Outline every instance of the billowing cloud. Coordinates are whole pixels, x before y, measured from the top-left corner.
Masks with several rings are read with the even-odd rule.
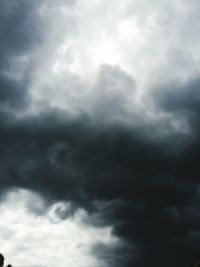
[[[10,260],[21,264],[20,260],[33,264],[29,259],[30,251],[43,263],[41,253],[45,253],[54,267],[58,259],[51,256],[59,242],[63,242],[62,252],[59,256],[59,264],[86,266],[116,266],[120,267],[137,266],[188,266],[199,249],[200,243],[199,208],[199,170],[198,166],[199,154],[199,75],[198,14],[200,5],[195,0],[187,3],[183,1],[133,1],[116,2],[82,0],[76,1],[22,1],[16,4],[14,0],[1,1],[0,66],[0,144],[1,150],[0,161],[1,203],[4,215],[2,221],[2,242],[6,240],[5,254],[9,251]],[[31,234],[31,243],[27,246],[17,242],[16,249],[26,249],[27,256],[18,257],[19,250],[15,251],[11,236],[22,235],[22,228],[16,230],[14,223],[10,224],[9,217],[20,222],[21,218],[15,217],[15,209],[19,208],[23,222],[23,228],[28,229],[24,238]],[[73,237],[88,239],[88,255],[82,252],[82,245],[75,241],[77,245],[68,255],[68,260],[64,259],[65,247],[74,242],[63,238],[63,227],[76,228]],[[45,252],[37,243],[45,238],[44,249],[49,244],[49,250]],[[109,242],[105,241],[106,235],[109,228]],[[34,234],[34,225],[38,226],[37,234]],[[12,191],[18,187],[20,194]],[[10,196],[9,201],[5,202],[6,196]],[[99,236],[93,239],[90,235]],[[44,230],[43,225],[49,225]],[[18,197],[22,193],[22,200]]]
[[[101,242],[111,248],[114,246],[120,246],[120,241],[112,235],[110,227],[96,228],[90,226],[86,228],[82,223],[82,219],[88,216],[87,212],[79,209],[74,216],[67,220],[61,220],[57,213],[58,208],[64,208],[64,203],[58,203],[49,207],[42,216],[34,213],[29,209],[31,202],[38,208],[42,208],[45,204],[41,198],[36,194],[32,192],[24,190],[14,190],[5,196],[4,200],[1,202],[0,209],[2,215],[2,219],[0,225],[1,232],[0,239],[3,246],[1,250],[6,257],[6,263],[15,262],[15,265],[22,266],[55,266],[58,264],[65,264],[72,267],[75,266],[98,266],[106,264],[104,259],[101,261],[94,257],[91,253],[91,249],[96,242]]]

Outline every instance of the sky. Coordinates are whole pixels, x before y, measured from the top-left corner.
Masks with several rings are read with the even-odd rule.
[[[59,265],[70,267],[146,267],[189,266],[200,252],[200,172],[199,168],[200,148],[200,63],[200,22],[199,18],[200,4],[198,0],[126,0],[122,1],[118,0],[0,0],[0,205],[0,251],[5,257],[5,265],[10,263],[14,266],[55,267]]]

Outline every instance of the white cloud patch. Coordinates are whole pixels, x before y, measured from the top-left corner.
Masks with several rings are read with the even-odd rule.
[[[92,247],[97,243],[101,242],[107,246],[115,246],[120,243],[120,240],[111,234],[112,227],[97,228],[90,226],[86,226],[82,221],[85,217],[89,216],[85,210],[79,210],[72,216],[62,221],[60,214],[67,211],[70,207],[70,203],[61,202],[53,205],[44,214],[35,212],[39,208],[44,209],[45,204],[42,198],[36,194],[26,190],[19,189],[8,193],[0,205],[0,212],[1,216],[0,227],[0,235],[1,251],[5,256],[5,264],[11,263],[15,266],[44,266],[49,267],[64,266],[73,267],[77,266],[81,267],[106,266],[106,261],[98,259],[91,252]]]
[[[16,71],[12,65],[13,75],[20,77],[28,73],[30,81],[29,90],[32,101],[31,112],[37,112],[48,107],[61,108],[71,112],[87,108],[94,104],[90,100],[95,95],[103,94],[103,88],[92,86],[97,79],[102,65],[117,66],[133,79],[137,81],[138,89],[136,96],[140,96],[155,82],[184,79],[194,76],[199,72],[199,62],[200,58],[198,36],[198,24],[196,19],[199,13],[200,6],[196,0],[188,2],[175,0],[171,1],[161,0],[148,1],[144,0],[107,1],[91,0],[67,1],[60,0],[55,2],[43,0],[38,11],[41,21],[41,26],[44,30],[41,43],[28,53],[17,60]],[[124,88],[123,94],[129,99],[129,92]]]

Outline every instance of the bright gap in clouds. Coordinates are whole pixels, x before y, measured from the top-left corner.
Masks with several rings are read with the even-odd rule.
[[[147,94],[149,90],[161,81],[185,80],[190,77],[195,76],[199,71],[199,49],[195,38],[199,35],[189,27],[191,21],[197,10],[185,1],[164,1],[118,0],[112,1],[100,0],[84,0],[68,1],[60,0],[56,1],[44,0],[39,6],[37,11],[38,19],[38,27],[42,29],[42,35],[41,40],[34,48],[13,60],[9,75],[14,78],[25,77],[28,81],[27,90],[31,100],[26,113],[38,113],[48,108],[59,108],[75,114],[84,110],[88,110],[92,106],[97,94],[102,95],[102,87],[93,86],[102,67],[106,65],[114,68],[117,66],[131,78],[136,81],[137,91],[131,104],[133,106],[138,106],[134,101],[147,105],[140,97]],[[125,98],[132,99],[123,85]],[[152,107],[148,106],[149,112],[152,113]],[[124,104],[128,106],[129,102]]]
[[[60,219],[56,211],[64,209],[66,210],[70,203],[57,203],[53,205],[44,213],[39,211],[44,211],[45,206],[43,200],[36,194],[22,189],[9,192],[0,204],[0,212],[1,216],[0,225],[0,235],[1,251],[5,256],[5,264],[11,263],[14,266],[36,266],[57,267],[55,266],[80,267],[107,266],[102,260],[102,262],[91,253],[93,245],[100,242],[108,246],[118,244],[119,240],[111,234],[112,227],[96,228],[92,226],[87,226],[82,223],[82,219],[89,215],[83,210],[78,210],[75,215],[64,220]]]

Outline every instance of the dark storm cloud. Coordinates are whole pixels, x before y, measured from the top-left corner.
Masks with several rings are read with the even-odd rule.
[[[28,97],[26,92],[25,83],[23,84],[13,79],[9,78],[4,74],[0,74],[0,110],[10,111],[11,110],[19,109],[26,105],[27,100],[28,102]]]
[[[199,175],[198,160],[200,153],[200,142],[199,138],[200,134],[200,121],[199,117],[200,107],[200,96],[199,92],[200,84],[200,80],[198,76],[194,78],[184,82],[179,82],[169,83],[162,86],[160,90],[156,90],[155,97],[155,105],[158,109],[169,114],[173,117],[174,121],[181,122],[187,130],[184,134],[186,137],[182,146],[181,151],[177,152],[179,155],[176,168],[177,173],[177,177],[181,177],[183,179],[191,180],[199,182]]]
[[[95,246],[93,252],[97,253],[98,258],[108,255],[110,267],[116,262],[120,266],[130,266],[131,262],[139,266],[172,265],[178,265],[187,266],[199,248],[200,243],[199,234],[199,197],[198,163],[199,153],[198,138],[189,141],[190,135],[186,136],[187,146],[182,150],[169,150],[170,142],[173,147],[180,140],[174,140],[174,135],[170,134],[162,140],[152,139],[152,127],[146,125],[136,128],[117,123],[109,125],[101,121],[98,125],[95,119],[95,112],[92,116],[86,113],[76,118],[67,115],[65,111],[51,109],[42,114],[18,120],[12,115],[1,122],[1,153],[0,157],[1,189],[6,190],[12,187],[26,188],[40,192],[48,201],[64,200],[73,202],[73,207],[81,207],[86,208],[91,214],[91,218],[85,223],[91,223],[99,227],[107,225],[113,225],[114,234],[122,238],[126,245],[118,248],[114,247],[107,248],[106,244],[99,244]],[[183,98],[177,96],[179,91],[175,95],[181,111],[184,106],[184,114],[191,113],[191,108]],[[8,94],[0,96],[4,104],[7,98],[15,104],[20,100]],[[163,101],[159,99],[159,108],[162,112],[167,110],[167,100]],[[75,212],[74,208],[59,215],[62,219]],[[191,129],[194,135],[198,135],[197,127],[192,124]],[[195,89],[193,94],[187,96],[187,100],[195,94]],[[125,255],[126,261],[118,254]],[[175,112],[172,107],[167,112]],[[165,127],[161,124],[154,127]],[[126,254],[122,251],[126,248]],[[167,95],[162,98],[167,99]]]
[[[125,266],[130,266],[133,264],[133,260],[135,256],[137,253],[137,248],[136,250],[134,246],[128,246],[124,244],[116,245],[113,246],[102,243],[104,242],[100,242],[96,244],[95,244],[92,249],[92,253],[96,255],[97,258],[101,260],[101,262],[106,262],[105,266],[109,266],[114,267],[114,266],[118,267]]]
[[[198,113],[200,106],[200,92],[199,94],[200,81],[199,77],[195,77],[194,79],[188,80],[184,82],[175,82],[167,83],[162,85],[162,90],[158,90],[156,93],[157,99],[156,101],[161,108],[171,113],[177,113],[177,115],[180,113],[186,114],[185,115],[187,119],[187,115],[192,114],[190,115],[195,115],[195,112]]]
[[[41,28],[38,27],[39,18],[37,14],[38,10],[38,1],[30,1],[24,0],[20,1],[8,0],[4,0],[0,2],[0,110],[3,110],[7,112],[12,112],[20,108],[24,107],[28,102],[28,93],[27,91],[28,77],[21,77],[21,79],[16,79],[12,74],[12,68],[15,63],[16,66],[16,60],[22,56],[26,56],[29,50],[41,40]],[[16,68],[21,68],[17,64]]]
[[[52,111],[34,118],[29,118],[2,126],[1,135],[1,186],[5,188],[16,186],[38,191],[48,199],[73,201],[77,207],[85,207],[92,215],[90,222],[99,227],[112,224],[116,235],[126,240],[128,250],[133,243],[137,251],[134,261],[139,266],[152,266],[159,264],[166,266],[170,264],[174,265],[181,264],[185,267],[198,249],[200,241],[195,233],[200,230],[197,222],[198,216],[193,210],[198,210],[198,182],[190,182],[190,177],[182,176],[182,164],[186,164],[182,159],[182,154],[171,154],[156,142],[151,141],[140,134],[140,131],[148,131],[148,128],[132,129],[119,125],[113,126],[97,125],[87,115],[74,119],[67,118],[64,112]],[[96,201],[110,202],[115,201],[109,206],[96,205]],[[135,256],[134,251],[126,256],[128,260],[133,252]],[[128,265],[123,262],[123,266],[130,266],[130,261]],[[195,237],[194,242],[192,237],[193,233]],[[165,257],[167,258],[163,264],[162,262]],[[66,217],[62,213],[62,218]],[[187,155],[187,151],[183,152]]]
[[[5,73],[8,69],[14,57],[26,54],[28,50],[40,40],[36,22],[38,1],[10,1],[0,1],[0,17],[1,21],[0,42],[0,108],[1,112],[0,123],[0,178],[2,191],[15,187],[26,188],[40,192],[48,201],[64,200],[72,202],[72,209],[67,211],[74,215],[75,207],[84,207],[91,213],[91,219],[85,222],[98,226],[113,225],[113,232],[123,239],[125,246],[108,248],[105,244],[98,244],[92,249],[98,258],[107,258],[110,266],[187,266],[199,249],[200,245],[199,190],[199,169],[198,165],[200,153],[199,130],[199,77],[183,84],[173,83],[162,87],[160,91],[155,94],[156,99],[151,100],[159,112],[169,113],[175,121],[184,120],[189,126],[190,132],[185,133],[179,132],[175,134],[171,132],[163,137],[159,137],[155,134],[158,128],[166,128],[165,122],[152,122],[136,127],[117,122],[109,124],[103,122],[107,116],[114,117],[116,113],[125,118],[127,114],[130,121],[130,113],[127,109],[126,104],[130,95],[134,95],[135,83],[129,76],[117,67],[104,66],[94,87],[102,93],[96,96],[97,100],[91,110],[75,118],[63,111],[50,109],[45,113],[35,116],[28,116],[23,119],[16,119],[12,112],[23,108],[28,100],[27,79],[17,81]],[[63,219],[67,217],[63,210],[57,210],[58,215]],[[180,147],[180,138],[182,147],[177,150],[173,147]],[[125,91],[119,91],[125,87]],[[136,112],[136,108],[131,111]]]
[[[109,125],[102,122],[97,123],[95,119],[95,112],[92,116],[86,113],[76,118],[72,118],[63,111],[51,110],[37,116],[30,116],[20,120],[10,115],[3,109],[2,114],[4,115],[1,121],[1,153],[0,157],[1,189],[6,190],[12,187],[26,188],[40,192],[43,197],[50,201],[63,200],[72,202],[74,207],[84,207],[91,213],[91,218],[86,222],[101,227],[107,225],[113,225],[113,233],[124,240],[124,247],[108,247],[104,244],[97,244],[92,251],[98,258],[107,257],[110,266],[129,266],[133,264],[140,266],[171,265],[178,265],[187,266],[199,248],[200,243],[199,234],[199,220],[198,161],[199,151],[198,140],[191,142],[186,137],[187,143],[186,148],[177,152],[169,149],[170,143],[173,147],[179,140],[174,140],[174,134],[170,135],[164,140],[159,141],[152,138],[152,127],[145,126],[136,128],[117,123]],[[8,107],[15,106],[20,99],[15,96],[14,92],[8,90],[6,94],[1,95],[2,103]],[[61,219],[67,218],[69,213],[74,214],[74,208],[60,214]],[[190,112],[190,107],[177,97],[177,101],[181,101],[180,107],[185,106],[185,113]],[[166,103],[160,100],[160,110],[164,111]],[[196,128],[190,128],[194,134],[198,134]],[[160,124],[154,127],[164,127]],[[113,102],[109,98],[109,103]],[[116,110],[121,110],[118,106]]]
[[[37,1],[33,1],[23,0],[19,1],[9,0],[2,0],[0,3],[0,51],[1,59],[6,59],[6,57],[18,56],[19,54],[23,54],[29,49],[31,45],[38,42],[40,38],[40,35],[38,35],[39,29],[37,21],[37,13],[38,9],[37,9],[39,2]]]

